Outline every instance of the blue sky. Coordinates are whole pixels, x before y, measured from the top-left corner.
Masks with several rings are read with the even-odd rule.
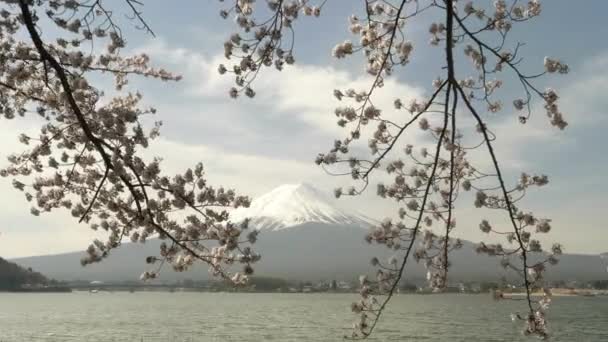
[[[254,197],[285,183],[310,182],[329,192],[336,186],[348,184],[348,180],[327,176],[312,162],[317,153],[327,151],[333,140],[345,134],[334,124],[333,108],[339,104],[332,96],[333,89],[365,85],[368,80],[359,57],[338,61],[331,57],[331,48],[338,42],[351,37],[347,30],[347,17],[352,13],[360,13],[362,1],[328,0],[320,18],[302,18],[296,25],[296,65],[279,74],[271,72],[261,75],[255,99],[230,100],[226,94],[231,82],[216,73],[218,63],[224,62],[222,44],[234,29],[233,22],[219,18],[220,1],[192,1],[172,2],[151,1],[146,4],[144,16],[156,33],[156,39],[123,24],[130,51],[144,51],[150,55],[154,63],[184,75],[180,83],[159,83],[148,80],[134,80],[130,87],[140,89],[146,103],[159,108],[158,119],[164,121],[161,137],[152,147],[149,153],[163,156],[165,170],[177,172],[202,160],[212,182],[234,187]],[[563,110],[570,125],[564,132],[550,126],[542,110],[537,111],[530,125],[520,126],[513,112],[505,110],[491,119],[499,135],[497,150],[508,173],[514,175],[521,171],[545,173],[551,177],[551,185],[531,194],[525,202],[540,215],[552,218],[554,229],[547,241],[561,241],[569,252],[595,253],[608,251],[608,233],[604,213],[608,206],[608,156],[604,134],[608,129],[608,44],[604,43],[608,30],[603,17],[608,10],[608,2],[586,0],[575,5],[569,0],[545,0],[542,16],[515,29],[511,34],[518,40],[528,42],[523,51],[529,65],[541,69],[544,56],[558,57],[569,64],[572,73],[565,76],[549,77],[540,84],[559,90]],[[0,178],[0,189],[3,195],[0,211],[0,256],[11,257],[85,249],[93,234],[83,225],[79,225],[63,212],[31,218],[26,201],[10,187],[10,180]],[[428,24],[412,24],[408,31],[416,45],[411,64],[398,71],[379,96],[388,103],[397,96],[425,94],[436,75],[442,51],[426,47]],[[394,205],[371,194],[341,201],[341,205],[377,218],[394,215]],[[484,238],[476,227],[482,215],[466,201],[459,210],[458,223],[459,236],[476,241]],[[5,146],[18,148],[17,133],[35,128],[36,122],[3,122],[0,126],[0,140]],[[515,87],[506,87],[507,95],[514,95]],[[0,153],[6,156],[9,147]]]

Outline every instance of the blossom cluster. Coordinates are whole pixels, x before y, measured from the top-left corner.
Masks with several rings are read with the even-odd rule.
[[[235,86],[228,91],[231,98],[237,98],[241,93],[251,98],[256,94],[252,87],[252,83],[256,78],[261,68],[266,67],[272,67],[280,71],[287,65],[295,64],[295,58],[293,53],[294,37],[293,25],[300,15],[311,17],[320,17],[324,1],[317,6],[312,0],[265,0],[266,8],[261,8],[252,0],[230,0],[231,5],[220,11],[220,16],[225,19],[232,17],[235,21],[239,31],[234,33],[224,42],[224,55],[226,59],[237,60],[231,67],[223,64],[218,65],[218,72],[223,75],[228,73],[234,75]]]

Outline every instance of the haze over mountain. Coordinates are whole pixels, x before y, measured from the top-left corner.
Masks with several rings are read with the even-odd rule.
[[[235,223],[249,217],[251,229],[260,229],[259,240],[253,247],[263,257],[255,267],[256,275],[280,277],[293,280],[353,280],[360,274],[369,274],[374,271],[369,262],[372,257],[387,258],[393,253],[382,246],[370,245],[364,242],[364,236],[374,221],[361,215],[340,209],[331,198],[308,183],[283,185],[254,200],[249,208],[236,210],[230,216]],[[36,269],[54,278],[65,280],[92,280],[113,281],[136,280],[146,268],[145,260],[147,256],[158,254],[160,240],[149,240],[145,245],[126,243],[112,252],[109,258],[100,263],[81,267],[79,261],[85,253],[79,252],[15,259],[19,264]],[[499,265],[499,259],[475,253],[475,243],[464,241],[463,248],[452,253],[450,273],[451,280],[496,280],[503,276],[510,276]],[[549,279],[599,280],[607,278],[606,263],[599,255],[570,255],[562,255],[560,263],[549,271]],[[205,265],[200,265],[187,272],[175,273],[168,267],[161,275],[161,280],[169,282],[182,279],[209,279]],[[424,267],[412,261],[406,271],[409,280],[423,279],[425,274]]]

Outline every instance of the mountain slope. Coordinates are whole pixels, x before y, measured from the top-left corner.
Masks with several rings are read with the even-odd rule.
[[[256,275],[280,277],[292,280],[351,280],[362,274],[370,274],[374,271],[369,262],[373,256],[383,259],[390,257],[392,252],[381,246],[367,244],[364,240],[367,229],[374,222],[364,217],[339,209],[322,192],[307,184],[282,186],[253,201],[251,207],[231,213],[231,219],[236,222],[250,217],[252,229],[260,229],[259,241],[254,245],[254,250],[262,255],[262,259],[255,267]],[[84,253],[79,252],[17,259],[19,263],[41,271],[50,276],[65,280],[91,280],[114,281],[137,280],[142,271],[146,270],[145,257],[158,254],[160,241],[151,239],[145,245],[128,243],[113,251],[109,258],[98,264],[81,267],[79,261]],[[463,280],[496,280],[507,274],[499,265],[499,259],[475,253],[475,243],[465,241],[463,248],[451,253],[450,279],[454,281]],[[560,264],[550,268],[547,279],[578,280],[595,280],[608,279],[605,261],[598,255],[567,255],[562,255]],[[209,279],[205,265],[200,265],[187,272],[177,274],[168,267],[161,276],[161,280],[169,282],[186,279]],[[423,266],[411,261],[406,270],[406,280],[424,279],[426,273]]]
[[[293,280],[352,280],[361,274],[371,274],[374,270],[369,262],[372,257],[387,258],[392,254],[385,247],[367,244],[363,239],[366,231],[353,226],[346,226],[311,223],[307,223],[276,231],[267,230],[260,233],[258,241],[253,248],[262,255],[262,259],[255,266],[255,275],[278,277]],[[146,256],[158,254],[160,241],[152,239],[145,244],[127,243],[112,252],[109,258],[100,263],[81,267],[79,261],[84,253],[78,252],[47,256],[28,257],[15,260],[19,264],[39,270],[56,279],[67,280],[135,281],[147,267],[145,260]],[[513,273],[506,273],[499,265],[501,259],[475,253],[475,243],[465,241],[462,249],[452,252],[450,258],[452,265],[449,278],[453,281],[469,280],[484,281],[496,280]],[[606,262],[596,255],[583,255],[565,254],[560,257],[560,263],[549,268],[547,275],[548,280],[575,280],[584,281],[608,279],[606,271]],[[204,280],[210,278],[205,265],[200,265],[184,273],[173,272],[168,266],[161,275],[161,280],[167,282],[186,279]],[[423,279],[426,273],[423,266],[412,261],[406,269],[406,279],[410,281]]]

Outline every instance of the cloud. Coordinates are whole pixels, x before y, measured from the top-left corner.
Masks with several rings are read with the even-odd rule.
[[[271,68],[264,70],[254,84],[257,94],[254,99],[243,98],[233,101],[228,98],[227,91],[232,85],[232,77],[218,74],[217,65],[231,63],[220,55],[208,55],[192,50],[172,47],[162,40],[157,40],[141,49],[146,51],[156,59],[178,68],[184,75],[184,97],[188,99],[180,109],[166,109],[186,114],[181,117],[173,117],[167,122],[180,130],[179,137],[172,134],[171,127],[166,131],[170,138],[187,142],[191,141],[193,134],[182,134],[198,127],[204,132],[200,142],[239,152],[244,152],[281,158],[295,158],[299,160],[311,160],[316,153],[326,151],[333,140],[345,137],[348,131],[336,125],[336,118],[333,112],[336,107],[350,104],[337,101],[333,96],[333,89],[368,89],[372,78],[364,73],[355,73],[328,66],[297,64],[279,72]],[[564,138],[549,125],[541,106],[537,106],[536,117],[524,126],[519,124],[516,114],[505,111],[503,115],[488,118],[492,128],[500,138],[494,143],[506,168],[521,169],[530,166],[524,157],[526,148],[532,144],[550,143]],[[409,114],[392,109],[394,98],[400,98],[405,102],[428,95],[424,89],[388,78],[384,87],[374,93],[373,103],[384,111],[383,115],[397,123],[409,120]],[[423,143],[425,139],[420,131],[413,127],[404,138],[403,143]],[[465,119],[460,122],[461,127],[474,127],[473,120]],[[485,157],[479,159],[483,167],[491,167]],[[216,139],[218,130],[226,133],[223,139]],[[236,135],[244,143],[238,144],[232,138]],[[187,124],[179,125],[182,120],[188,120]]]
[[[372,83],[372,76],[362,73],[355,74],[329,66],[307,65],[298,64],[286,67],[281,73],[273,68],[266,68],[260,74],[253,85],[257,94],[253,100],[245,98],[236,101],[237,106],[227,105],[232,110],[238,108],[245,117],[257,106],[267,109],[267,113],[255,113],[255,115],[268,116],[278,125],[294,121],[299,122],[335,137],[344,134],[344,130],[336,125],[337,118],[333,114],[335,107],[345,105],[334,98],[332,90],[353,88],[358,91],[367,89]],[[233,85],[231,76],[218,74],[217,69],[219,64],[229,65],[233,60],[227,60],[221,55],[210,56],[191,50],[170,47],[162,39],[142,48],[154,58],[179,68],[178,72],[183,72],[188,95],[214,102],[219,101],[223,103],[232,101],[228,98],[228,91]],[[392,109],[394,99],[399,98],[406,100],[424,96],[424,90],[389,78],[385,82],[385,86],[376,90],[372,98],[375,105],[386,110],[385,114],[398,119],[402,116]]]
[[[257,196],[283,183],[311,182],[329,193],[333,188],[350,183],[348,178],[329,177],[312,162],[316,153],[327,150],[333,139],[342,137],[346,132],[335,124],[334,108],[340,104],[332,95],[333,88],[363,89],[371,83],[366,76],[328,66],[310,65],[295,65],[280,73],[269,70],[258,79],[256,99],[230,100],[225,92],[231,86],[229,77],[221,77],[216,71],[217,65],[225,61],[223,57],[206,55],[193,50],[173,47],[160,40],[141,48],[157,60],[174,67],[186,77],[182,83],[154,85],[133,82],[146,96],[145,101],[159,107],[158,119],[165,120],[162,138],[152,144],[148,156],[156,155],[164,157],[164,170],[169,174],[180,172],[200,161],[204,162],[211,184],[233,187],[242,193]],[[537,156],[553,154],[564,145],[579,144],[585,130],[605,130],[606,97],[602,93],[608,86],[608,77],[594,71],[608,64],[608,53],[587,63],[578,74],[571,76],[560,100],[573,128],[584,128],[583,133],[561,132],[550,126],[542,110],[537,111],[534,120],[523,126],[518,123],[515,114],[493,119],[493,128],[499,137],[496,147],[504,166],[513,171],[531,166],[542,171],[544,163]],[[4,195],[0,200],[0,250],[3,255],[12,257],[83,249],[95,235],[86,225],[79,225],[66,213],[57,213],[36,218],[29,215],[27,203],[10,184],[10,179],[0,179],[0,190]],[[406,100],[426,94],[420,88],[390,79],[373,100],[376,104],[398,120],[406,120],[391,109],[395,97]],[[0,158],[4,159],[9,152],[22,150],[15,137],[21,132],[36,133],[40,123],[37,119],[5,121],[0,126],[0,142],[3,147]],[[373,185],[363,197],[342,200],[343,205],[360,211],[369,216],[380,218],[395,214],[395,203],[375,197]],[[545,210],[547,215],[563,218],[563,212],[574,212],[580,207],[595,208],[602,198],[590,200],[584,198],[572,203],[558,203]],[[482,237],[475,228],[480,214],[462,210],[459,221],[464,237],[476,240]],[[582,210],[590,216],[585,219],[584,230],[595,231],[591,226],[599,222],[596,211]],[[573,239],[572,250],[598,249],[601,240],[589,247],[580,239]],[[570,186],[558,185],[558,189],[548,195],[567,199]],[[555,239],[571,238],[572,233],[557,231]],[[408,143],[420,140],[419,130],[417,134],[407,137]],[[535,197],[541,204],[547,197]],[[600,168],[606,169],[606,164],[599,160]],[[593,146],[577,146],[582,151]],[[588,183],[597,187],[599,180]],[[557,166],[567,168],[567,161]],[[579,174],[574,169],[572,178]]]

